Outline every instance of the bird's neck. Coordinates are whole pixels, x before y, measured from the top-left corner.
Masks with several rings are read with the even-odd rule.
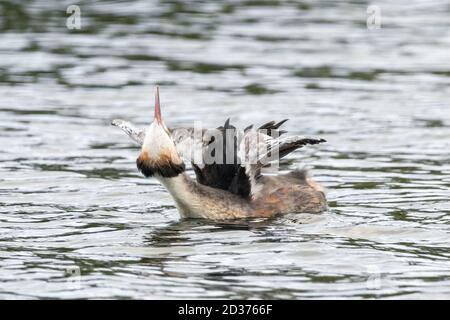
[[[199,184],[188,176],[185,172],[173,177],[169,177],[155,176],[164,186],[169,192],[175,201],[179,212],[182,217],[195,218],[222,219],[247,217],[251,216],[251,205],[243,198],[223,190],[212,188]]]
[[[169,192],[175,201],[179,210],[182,215],[187,215],[191,207],[196,204],[197,197],[194,192],[194,185],[196,182],[191,179],[185,172],[183,172],[174,177],[169,178],[160,176],[155,176],[161,183]]]

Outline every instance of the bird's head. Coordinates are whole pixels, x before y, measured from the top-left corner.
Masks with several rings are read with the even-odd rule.
[[[172,137],[168,129],[164,123],[161,116],[161,111],[159,95],[159,89],[157,88],[155,96],[154,119],[146,131],[144,141],[139,156],[136,161],[137,167],[146,177],[150,177],[154,175],[167,178],[174,177],[185,171],[185,165],[178,154]]]

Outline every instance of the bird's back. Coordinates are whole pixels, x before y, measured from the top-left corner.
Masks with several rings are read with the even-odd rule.
[[[262,189],[258,192],[258,196],[251,201],[255,211],[261,216],[265,214],[272,216],[277,214],[296,213],[319,213],[327,210],[327,204],[324,191],[311,180],[308,177],[306,172],[297,170],[283,175],[273,176],[263,176],[261,183]]]

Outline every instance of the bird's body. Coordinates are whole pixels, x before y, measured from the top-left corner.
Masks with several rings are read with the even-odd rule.
[[[293,171],[295,172],[274,177],[266,176],[261,178],[263,186],[257,198],[244,198],[230,192],[200,184],[184,173],[172,178],[157,177],[157,178],[171,194],[182,217],[191,218],[202,218],[218,220],[227,219],[262,217],[269,217],[289,213],[319,213],[326,210],[326,200],[323,192],[310,182],[303,171]]]
[[[322,189],[308,177],[305,171],[296,170],[282,175],[266,175],[261,172],[275,160],[307,144],[317,144],[325,140],[295,136],[284,138],[277,137],[285,132],[277,129],[287,120],[278,123],[270,122],[257,129],[249,127],[241,132],[229,124],[229,120],[222,126],[213,131],[203,130],[197,133],[191,128],[167,129],[161,119],[158,92],[155,99],[155,119],[146,131],[139,130],[129,123],[121,120],[114,120],[112,124],[121,128],[136,142],[142,146],[137,162],[138,169],[146,176],[154,176],[168,190],[175,202],[181,216],[187,218],[201,218],[218,220],[259,217],[269,217],[289,213],[319,213],[327,209],[325,194]],[[196,175],[196,180],[192,179],[185,171],[183,158],[190,161]],[[222,161],[205,161],[208,155],[219,156],[223,154]]]

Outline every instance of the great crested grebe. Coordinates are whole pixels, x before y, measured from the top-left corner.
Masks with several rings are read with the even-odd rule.
[[[296,170],[280,175],[265,175],[261,173],[268,164],[271,155],[277,154],[278,159],[305,145],[325,142],[325,140],[298,136],[283,138],[277,136],[286,132],[278,129],[286,120],[276,123],[272,121],[254,130],[252,125],[240,132],[226,120],[225,125],[214,130],[223,138],[223,155],[228,161],[207,163],[201,158],[194,161],[192,150],[200,150],[203,157],[217,138],[204,129],[198,135],[193,128],[184,128],[168,129],[162,120],[160,107],[159,92],[157,87],[155,98],[154,120],[146,130],[139,130],[128,122],[117,119],[112,121],[113,125],[118,127],[142,147],[136,162],[138,169],[147,177],[154,177],[162,183],[174,199],[181,216],[187,218],[202,218],[215,220],[258,217],[268,217],[289,213],[319,213],[328,209],[323,189],[310,179],[305,170]],[[196,176],[196,182],[186,173],[183,158],[190,160]],[[239,144],[237,137],[240,133],[241,139]],[[231,162],[228,156],[231,147]],[[185,152],[188,148],[191,152]],[[249,161],[250,158],[257,161]]]

